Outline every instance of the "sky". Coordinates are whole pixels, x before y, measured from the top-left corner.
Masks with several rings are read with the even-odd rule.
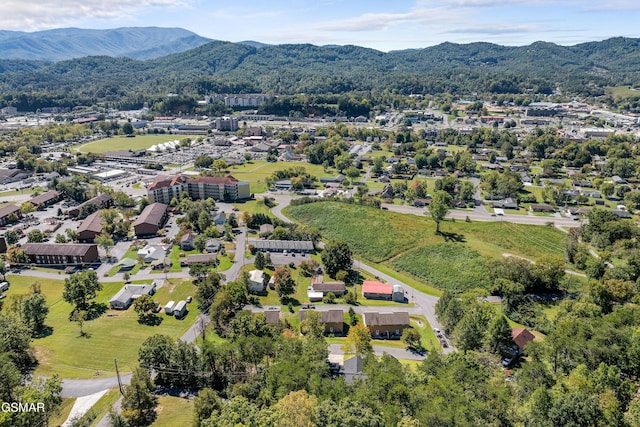
[[[506,45],[526,45],[539,40],[568,45],[620,36],[640,38],[640,1],[636,0],[358,0],[243,0],[237,1],[195,0],[0,0],[0,30],[33,31],[69,27],[102,29],[137,26],[181,27],[208,38],[236,42],[250,40],[271,44],[298,43],[356,45],[384,51],[433,46],[444,42],[467,43],[482,41]]]

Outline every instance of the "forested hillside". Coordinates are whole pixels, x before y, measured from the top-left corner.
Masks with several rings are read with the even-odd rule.
[[[403,94],[417,93],[430,94],[449,93],[463,95],[474,93],[491,94],[511,94],[522,93],[549,94],[556,90],[569,94],[595,96],[604,94],[604,87],[616,85],[635,85],[640,83],[640,43],[638,39],[615,38],[606,41],[563,46],[542,42],[520,47],[508,47],[486,43],[458,44],[446,43],[424,49],[384,52],[355,46],[261,45],[214,41],[187,51],[145,61],[104,56],[87,57],[54,63],[0,60],[0,89],[6,93],[63,93],[93,102],[135,99],[139,94],[162,95],[170,92],[187,95],[202,95],[214,92],[270,92],[276,94],[319,94],[372,91],[379,92],[386,90]],[[5,96],[4,104],[13,104]]]

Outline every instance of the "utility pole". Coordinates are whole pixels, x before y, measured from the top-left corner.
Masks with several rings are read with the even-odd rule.
[[[117,377],[119,390],[122,396],[124,396],[123,385],[120,376],[117,363],[117,359],[115,358],[114,357],[114,361]]]

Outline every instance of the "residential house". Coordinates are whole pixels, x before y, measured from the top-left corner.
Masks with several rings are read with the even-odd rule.
[[[280,322],[280,309],[277,307],[275,307],[264,311],[265,319],[266,323],[272,325],[278,325]]]
[[[514,343],[518,346],[519,354],[522,354],[524,349],[526,345],[533,341],[535,337],[528,329],[524,328],[512,328],[512,339]]]
[[[167,205],[160,203],[154,203],[145,207],[143,211],[136,220],[133,225],[136,236],[145,236],[156,235],[165,223],[168,218]]]
[[[537,204],[531,204],[529,209],[533,212],[540,212],[551,213],[555,212],[555,208],[553,206]]]
[[[344,311],[340,309],[332,309],[320,312],[321,316],[320,321],[325,327],[325,334],[331,334],[339,336],[343,334],[344,330]],[[303,310],[299,311],[300,321],[304,321],[306,319],[308,310]]]
[[[109,309],[116,309],[125,310],[130,307],[134,300],[144,295],[153,295],[156,290],[156,281],[151,284],[139,285],[134,285],[128,284],[124,285],[116,295],[109,300]]]
[[[224,212],[217,212],[212,215],[212,219],[215,225],[223,225],[225,224],[227,220],[226,213]]]
[[[491,204],[493,208],[510,209],[518,209],[518,201],[513,198],[509,197],[501,200],[495,201],[494,200]]]
[[[148,245],[141,249],[137,251],[137,255],[139,259],[142,258],[146,263],[150,263],[156,260],[163,260],[167,254],[166,248],[162,246],[158,245]]]
[[[265,288],[265,276],[263,270],[251,270],[249,273],[249,291],[257,293],[264,292]]]
[[[269,233],[273,233],[274,229],[274,226],[271,224],[262,224],[259,229],[259,233],[260,235]]]
[[[95,263],[98,259],[98,252],[97,245],[93,244],[74,244],[68,243],[64,244],[36,243],[24,243],[21,248],[26,253],[29,258],[29,263],[40,265],[69,266],[88,265]]]
[[[317,292],[321,292],[325,296],[330,292],[337,296],[343,296],[346,292],[345,283],[341,281],[325,282],[322,276],[315,276],[311,278],[311,283],[310,290]]]
[[[196,264],[213,265],[217,265],[217,253],[207,253],[205,254],[192,254],[188,255],[184,258],[184,262],[181,261],[181,265],[190,266]]]
[[[340,372],[345,378],[345,382],[348,384],[352,384],[360,378],[365,379],[367,375],[362,371],[363,365],[363,361],[362,357],[358,355],[345,360],[341,368]]]
[[[212,238],[207,240],[205,246],[205,250],[208,254],[209,253],[219,252],[223,246],[222,242],[220,240]]]
[[[393,188],[393,186],[389,183],[387,184],[386,184],[380,195],[381,198],[386,199],[390,199],[394,198],[395,194]]]
[[[181,237],[180,242],[180,246],[181,250],[189,251],[194,249],[194,245],[197,235],[193,233],[186,233]]]
[[[365,312],[363,315],[363,324],[367,327],[374,338],[378,338],[399,339],[401,336],[404,329],[410,326],[410,321],[408,312],[395,312],[389,313]]]

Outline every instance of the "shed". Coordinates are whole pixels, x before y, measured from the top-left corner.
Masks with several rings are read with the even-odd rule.
[[[176,318],[183,318],[187,313],[187,305],[186,301],[182,300],[176,304],[176,305],[173,310],[173,313]]]
[[[172,315],[176,303],[172,300],[173,301],[169,301],[164,307],[165,314]]]

